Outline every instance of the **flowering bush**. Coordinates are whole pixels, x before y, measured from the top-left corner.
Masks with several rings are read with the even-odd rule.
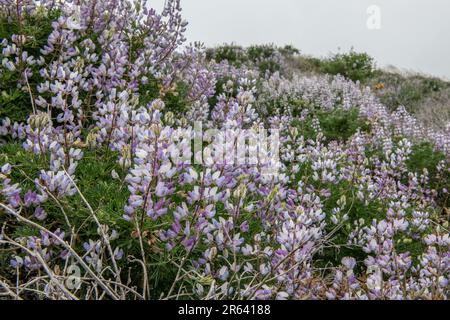
[[[238,68],[244,66],[250,67],[260,72],[262,76],[279,72],[284,74],[289,72],[288,62],[290,58],[299,53],[298,50],[290,46],[286,46],[283,48],[278,48],[273,45],[255,45],[245,48],[235,45],[225,45],[214,48],[207,49],[207,58],[210,60],[214,60],[219,63],[224,61]]]
[[[206,51],[198,44],[186,45],[183,34],[187,25],[181,16],[180,0],[169,0],[161,14],[150,8],[147,1],[77,0],[56,4],[52,1],[7,0],[0,6],[3,29],[0,76],[3,93],[2,108],[19,108],[20,115],[9,109],[1,120],[0,189],[0,294],[11,298],[104,299],[447,299],[450,250],[448,217],[450,174],[450,124],[438,130],[422,125],[402,107],[392,113],[367,89],[341,76],[285,76],[274,70],[262,70],[255,62],[273,58],[268,49],[250,49],[253,61],[233,65],[228,62],[206,59]],[[51,21],[45,43],[35,30],[36,21]],[[258,138],[265,132],[266,138],[267,145]]]
[[[374,74],[374,63],[373,58],[366,53],[358,53],[352,50],[348,53],[343,53],[336,54],[323,62],[322,69],[327,73],[334,75],[340,74],[354,81],[358,81],[365,82],[371,78]]]

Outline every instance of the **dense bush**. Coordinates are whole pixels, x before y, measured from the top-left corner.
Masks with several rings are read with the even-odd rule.
[[[211,60],[212,58],[218,62],[226,61],[233,66],[240,67],[248,61],[245,50],[240,46],[232,44],[220,46],[216,48],[209,48],[207,52],[207,58]]]
[[[217,63],[226,62],[236,67],[240,68],[243,66],[251,67],[260,72],[261,76],[268,74],[272,74],[276,72],[286,72],[286,60],[298,54],[299,50],[291,46],[279,47],[272,45],[253,45],[246,48],[232,44],[230,45],[226,44],[215,48],[208,49],[207,54],[208,59],[214,59]]]
[[[358,54],[352,51],[349,53],[335,55],[330,58],[318,58],[296,53],[288,57],[289,69],[306,74],[318,75],[329,74],[333,75],[340,74],[352,79],[360,81],[362,85],[369,86],[373,89],[374,93],[386,107],[393,111],[400,107],[405,107],[407,111],[415,115],[422,123],[435,128],[443,128],[450,119],[450,83],[444,79],[422,74],[394,69],[392,67],[384,69],[375,69],[373,59],[365,54]],[[350,63],[352,55],[357,60],[366,60],[367,64],[367,68],[362,69],[368,70],[372,69],[372,72],[364,72],[360,70],[351,71],[354,65]],[[364,65],[364,63],[360,63],[359,66]],[[349,75],[354,72],[354,76]]]
[[[368,80],[373,76],[375,68],[374,61],[372,57],[365,53],[359,53],[352,51],[348,53],[341,53],[333,55],[331,58],[325,59],[322,63],[322,70],[326,73],[333,75],[337,75],[339,74],[351,80],[356,81],[364,82]]]
[[[376,93],[382,103],[394,110],[400,106],[404,106],[408,111],[419,116],[423,121],[427,121],[431,124],[445,125],[446,121],[450,118],[450,83],[441,79],[414,74],[410,75],[397,72],[389,72],[378,70],[372,80],[371,85],[377,89]]]
[[[35,14],[29,15],[25,12],[22,20],[11,20],[8,16],[4,15],[0,16],[0,38],[4,43],[8,39],[17,38],[17,34],[26,34],[26,38],[17,41],[23,41],[22,46],[24,54],[18,55],[16,63],[8,63],[7,57],[13,52],[4,51],[0,56],[2,62],[3,68],[0,74],[0,118],[5,118],[7,117],[13,121],[25,121],[32,107],[29,90],[37,85],[39,80],[36,76],[39,70],[39,65],[45,64],[45,60],[35,61],[34,57],[40,54],[39,50],[46,44],[49,35],[52,29],[51,24],[53,20],[57,18],[59,14],[58,10],[38,10]],[[28,76],[19,77],[20,74]]]
[[[403,107],[391,113],[370,90],[350,80],[366,80],[371,59],[354,53],[334,59],[329,66],[341,76],[284,75],[286,56],[299,54],[291,47],[256,46],[245,49],[236,46],[220,47],[209,51],[196,44],[186,46],[180,2],[169,0],[162,14],[155,12],[146,1],[101,0],[94,3],[80,0],[77,5],[47,1],[3,2],[1,8],[3,32],[0,76],[4,92],[15,92],[19,87],[18,100],[2,100],[0,163],[0,295],[13,299],[438,299],[447,299],[450,245],[448,217],[450,174],[450,126],[434,129],[422,124]],[[270,140],[258,141],[260,127]],[[35,34],[38,20],[48,27]],[[236,146],[247,140],[242,157]],[[33,46],[27,39],[41,39]],[[204,133],[195,130],[200,122]]]

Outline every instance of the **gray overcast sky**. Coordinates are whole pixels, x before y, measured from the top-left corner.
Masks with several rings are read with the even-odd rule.
[[[293,44],[304,53],[319,56],[327,56],[330,52],[347,51],[353,46],[356,51],[365,51],[374,56],[379,66],[393,65],[398,67],[450,78],[450,0],[444,0],[181,0],[184,18],[189,21],[187,36],[189,41],[201,41],[210,46],[233,42],[243,45],[273,43],[280,45]],[[381,30],[370,30],[367,26],[368,15],[366,11],[370,5],[376,5],[380,8],[381,18]],[[162,7],[164,0],[154,0],[154,7],[158,9]]]

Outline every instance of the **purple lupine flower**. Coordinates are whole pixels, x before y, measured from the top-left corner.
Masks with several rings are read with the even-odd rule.
[[[47,216],[47,214],[44,209],[40,208],[42,207],[38,207],[35,209],[34,216],[35,218],[41,221],[45,220]]]

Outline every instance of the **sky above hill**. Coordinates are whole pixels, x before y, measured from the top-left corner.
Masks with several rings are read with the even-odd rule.
[[[375,57],[378,66],[383,67],[389,65],[443,77],[450,78],[450,1],[446,0],[181,0],[184,18],[189,21],[187,35],[188,41],[202,41],[208,46],[234,42],[243,45],[270,43],[280,45],[291,44],[300,49],[302,53],[317,56],[326,56],[331,53],[350,50],[351,46],[357,51],[364,51]],[[164,0],[154,0],[154,8],[162,9]]]

